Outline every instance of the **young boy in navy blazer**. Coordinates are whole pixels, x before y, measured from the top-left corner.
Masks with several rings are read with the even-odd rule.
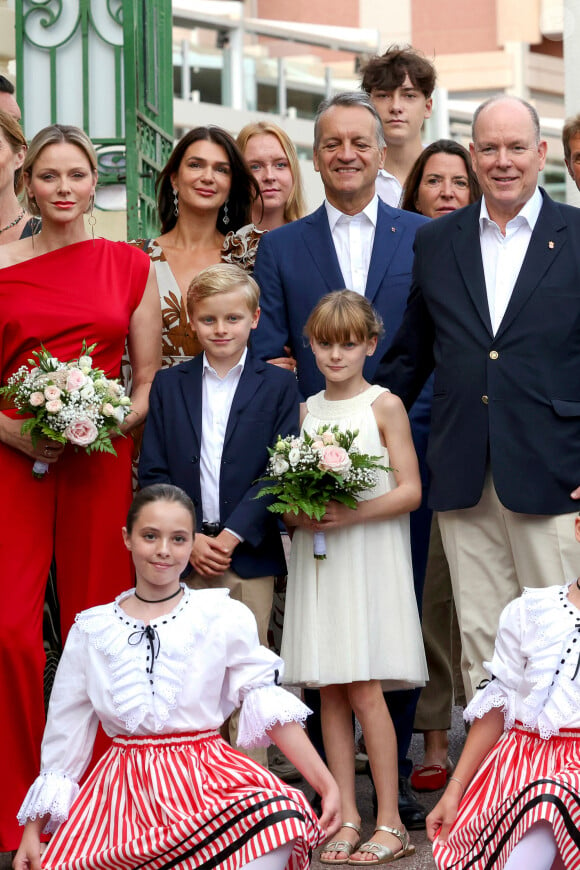
[[[254,499],[261,486],[254,483],[266,470],[269,448],[278,437],[299,432],[299,397],[296,379],[290,372],[253,358],[247,342],[259,319],[259,287],[238,265],[218,264],[200,272],[188,287],[187,314],[205,353],[187,362],[158,372],[153,382],[139,465],[140,486],[166,481],[184,488],[196,505],[197,529],[191,557],[192,572],[186,581],[194,588],[228,587],[233,598],[243,601],[255,614],[261,643],[266,644],[272,602],[274,577],[287,571],[276,517],[267,511],[267,499]]]

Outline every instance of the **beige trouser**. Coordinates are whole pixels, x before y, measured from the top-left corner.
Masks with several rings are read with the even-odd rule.
[[[268,647],[268,629],[272,607],[274,580],[274,576],[268,576],[244,579],[229,570],[214,578],[205,577],[193,572],[188,576],[186,583],[193,589],[228,588],[232,598],[245,604],[253,613],[257,623],[258,635],[261,644]],[[267,748],[246,749],[237,746],[237,740],[240,709],[233,712],[228,721],[229,743],[267,768]]]
[[[462,643],[462,671],[466,695],[469,701],[480,682],[489,677],[481,663],[491,660],[500,615],[505,605],[519,595],[524,586],[537,588],[570,582],[580,574],[580,545],[575,541],[574,524],[575,512],[553,516],[513,513],[500,503],[488,472],[480,502],[472,508],[440,512],[438,518],[444,547],[449,565]]]

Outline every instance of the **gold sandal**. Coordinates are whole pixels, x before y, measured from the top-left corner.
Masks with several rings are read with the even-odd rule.
[[[377,860],[365,861],[353,860],[349,857],[347,864],[361,867],[364,866],[374,866],[389,863],[398,859],[415,854],[415,848],[410,842],[409,834],[405,829],[401,830],[390,826],[376,826],[375,831],[383,831],[392,834],[400,840],[401,844],[401,849],[395,853],[388,847],[376,842],[369,841],[358,848],[356,851],[373,854]]]
[[[353,823],[344,822],[339,830],[343,828],[351,828],[360,836],[354,844],[344,840],[338,840],[327,843],[322,848],[322,852],[332,852],[336,853],[345,852],[348,858],[335,860],[321,857],[319,859],[320,863],[325,864],[345,864],[349,863],[349,858],[352,853],[357,850],[360,844],[360,839],[361,827]]]

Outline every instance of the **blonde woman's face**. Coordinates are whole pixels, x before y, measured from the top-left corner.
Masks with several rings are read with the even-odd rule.
[[[35,199],[43,220],[59,222],[69,222],[81,216],[89,209],[91,198],[94,194],[98,175],[93,169],[84,151],[76,145],[68,142],[61,142],[48,145],[40,152],[33,165],[26,185],[29,196]]]
[[[248,141],[245,149],[244,156],[251,171],[258,183],[264,204],[264,212],[283,210],[287,203],[293,190],[294,182],[289,162],[284,149],[275,135],[266,133],[253,135]]]

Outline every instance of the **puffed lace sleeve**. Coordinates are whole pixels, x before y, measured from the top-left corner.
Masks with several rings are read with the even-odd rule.
[[[465,709],[464,714],[465,721],[472,722],[477,718],[482,718],[491,708],[499,708],[503,710],[506,730],[512,727],[516,718],[515,710],[526,662],[522,652],[522,639],[524,616],[524,601],[521,596],[505,607],[500,618],[492,662],[484,662],[484,667],[490,676],[489,682],[477,691]]]
[[[30,788],[18,814],[19,824],[48,815],[50,819],[44,829],[46,833],[52,832],[66,819],[79,790],[78,781],[82,776],[90,760],[98,724],[98,720],[86,691],[85,671],[86,663],[86,648],[85,641],[77,626],[72,626],[56,673],[41,750],[41,772]]]
[[[269,650],[259,644],[256,623],[252,612],[243,604],[227,599],[227,614],[223,616],[227,623],[228,662],[222,697],[225,707],[241,707],[238,734],[238,744],[246,748],[270,745],[271,741],[267,732],[276,725],[294,721],[304,723],[311,710],[295,696],[278,685],[282,678],[284,665],[282,659]]]

